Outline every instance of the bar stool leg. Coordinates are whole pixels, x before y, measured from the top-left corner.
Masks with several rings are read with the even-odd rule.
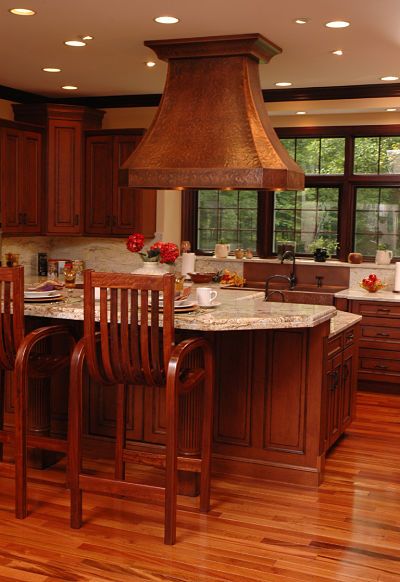
[[[82,372],[84,357],[84,344],[82,339],[76,346],[71,359],[70,384],[70,394],[68,418],[69,462],[69,478],[71,505],[71,527],[78,530],[82,524],[82,491],[79,486],[79,477],[82,467]]]
[[[164,543],[168,545],[173,545],[176,540],[176,517],[177,495],[177,465],[178,443],[178,393],[175,380],[167,376],[166,391],[166,421],[167,425],[166,444],[166,464],[165,487],[165,513],[164,536]]]
[[[27,394],[28,388],[27,361],[16,367],[14,374],[15,388],[15,401],[14,405],[15,409],[15,514],[18,519],[24,519],[27,515],[27,457],[26,436],[27,414],[28,399]]]
[[[213,360],[210,348],[208,345],[205,349],[205,367],[206,373],[203,385],[203,412],[202,435],[201,457],[202,461],[200,480],[200,512],[208,512],[210,507],[210,491],[211,469],[211,455],[212,433],[213,393],[214,374],[213,365]]]

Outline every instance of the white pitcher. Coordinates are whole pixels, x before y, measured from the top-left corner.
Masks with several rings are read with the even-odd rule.
[[[230,251],[230,244],[218,243],[215,246],[215,257],[218,258],[226,258],[228,255]]]
[[[390,264],[391,261],[393,257],[393,252],[390,250],[377,250],[376,253],[376,258],[375,260],[376,264],[382,264],[382,265],[386,264]]]

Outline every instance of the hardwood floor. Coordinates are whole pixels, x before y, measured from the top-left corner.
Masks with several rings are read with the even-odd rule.
[[[84,526],[79,530],[69,529],[69,497],[62,485],[64,477],[63,463],[46,472],[30,471],[29,517],[21,522],[13,517],[12,480],[0,479],[0,581],[53,582],[57,581],[112,582],[160,581],[301,582],[394,582],[400,579],[400,396],[359,393],[356,420],[328,457],[325,482],[317,489],[262,482],[244,476],[229,480],[214,474],[212,482],[212,509],[208,515],[197,514],[197,499],[179,498],[177,543],[174,547],[163,546],[162,507],[120,499],[84,494]],[[56,485],[45,484],[41,478],[50,474]]]

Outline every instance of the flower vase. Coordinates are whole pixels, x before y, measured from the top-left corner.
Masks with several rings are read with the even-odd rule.
[[[164,263],[157,262],[151,261],[144,261],[142,266],[132,272],[132,274],[149,275],[163,275],[169,272],[169,265]]]

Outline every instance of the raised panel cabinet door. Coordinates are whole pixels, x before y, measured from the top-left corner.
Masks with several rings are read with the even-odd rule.
[[[120,135],[114,137],[113,206],[113,224],[112,231],[116,234],[130,234],[135,231],[150,237],[154,235],[156,224],[156,190],[144,190],[118,187],[118,171],[120,167],[134,150],[138,144],[142,136],[134,135]]]
[[[341,396],[342,374],[342,352],[336,356],[328,360],[326,375],[327,409],[327,449],[340,437],[341,421]]]
[[[341,391],[342,389],[341,406],[341,432],[351,423],[355,410],[355,398],[357,377],[356,370],[357,363],[356,360],[356,350],[355,346],[352,346],[343,351],[342,372],[342,384]]]
[[[22,195],[20,203],[20,210],[22,214],[23,224],[23,231],[27,233],[41,233],[42,186],[42,135],[34,132],[23,131],[22,168],[23,168]]]
[[[21,232],[22,224],[22,219],[20,207],[22,192],[22,131],[4,128],[2,129],[1,152],[1,204],[2,224],[3,232]]]
[[[50,119],[48,129],[48,199],[47,232],[51,234],[79,234],[81,230],[81,193],[82,159],[82,122],[54,119]]]
[[[86,168],[85,191],[85,204],[86,208],[85,219],[85,231],[89,234],[107,234],[111,233],[112,227],[112,210],[113,206],[112,202],[113,192],[113,136],[90,136],[86,138]]]

